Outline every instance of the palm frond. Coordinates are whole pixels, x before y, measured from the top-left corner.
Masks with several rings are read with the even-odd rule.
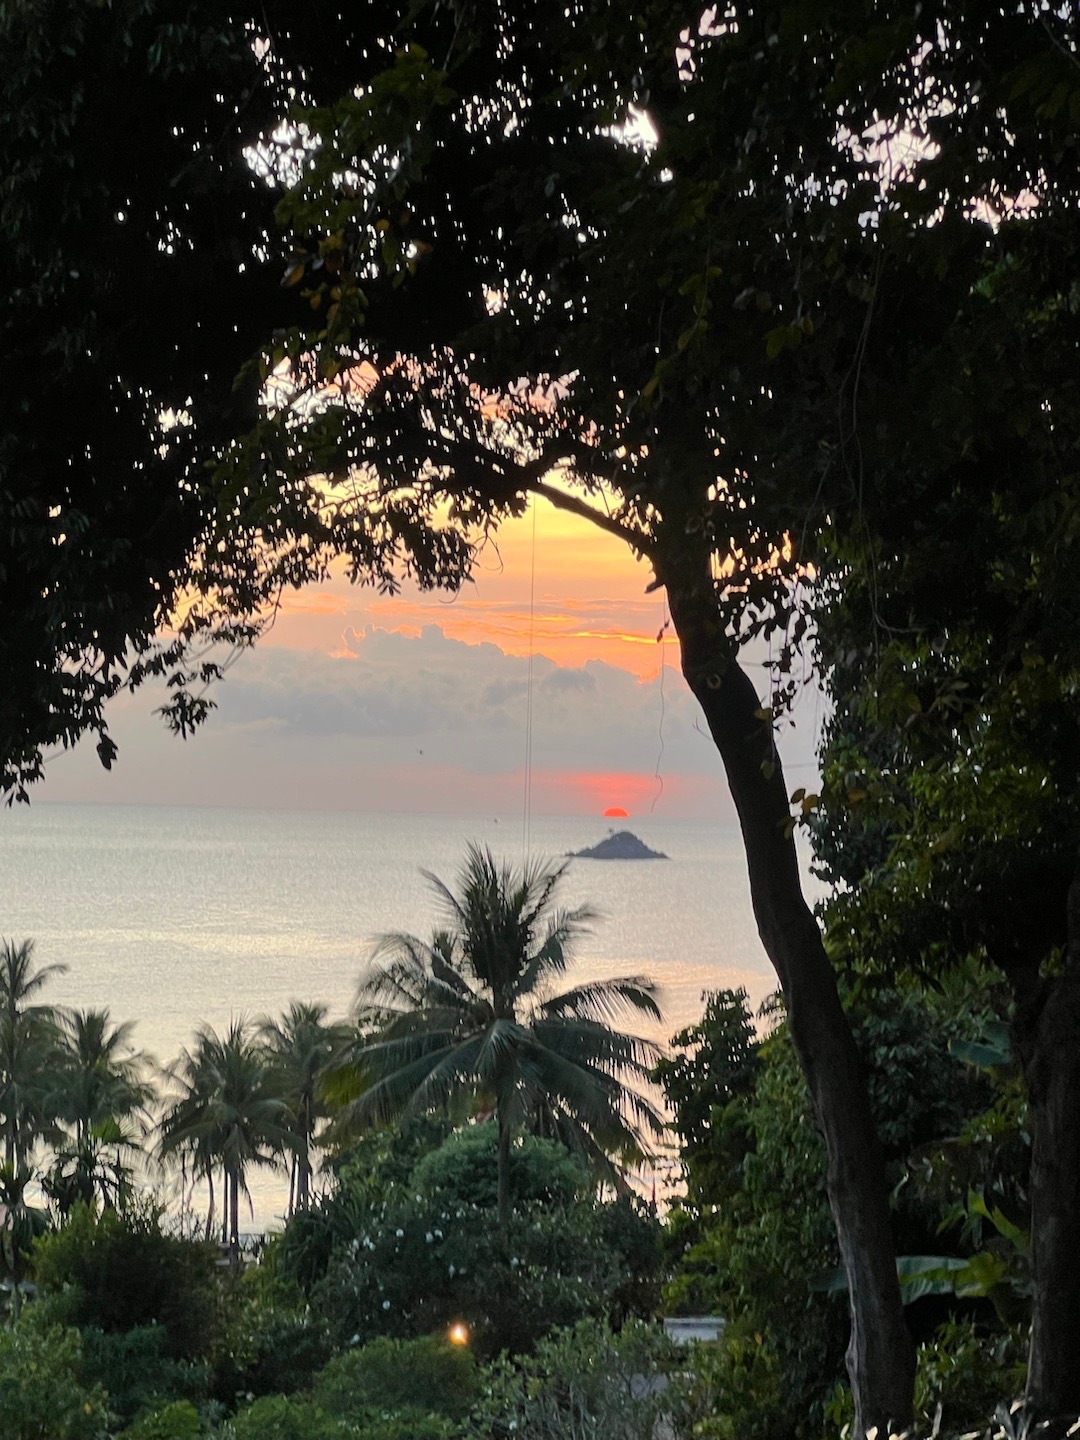
[[[644,976],[592,981],[551,996],[552,985],[569,969],[573,948],[598,916],[590,906],[559,908],[553,903],[567,863],[534,860],[519,868],[497,862],[487,848],[470,844],[455,891],[430,872],[423,872],[439,901],[447,927],[437,931],[428,945],[412,935],[382,935],[374,942],[372,969],[358,988],[359,1013],[370,1032],[351,1048],[350,1063],[356,1084],[337,1124],[346,1126],[383,1122],[408,1111],[442,1108],[464,1093],[494,1095],[501,1124],[535,1123],[566,1137],[599,1168],[601,1155],[640,1156],[647,1151],[645,1136],[662,1132],[663,1120],[647,1097],[631,1087],[644,1080],[661,1052],[652,1041],[614,1029],[612,1022],[630,1013],[660,1020],[656,987]]]
[[[539,1008],[545,1018],[584,1017],[607,1020],[616,1019],[633,1010],[657,1021],[662,1020],[662,1012],[658,1002],[659,988],[645,976],[630,976],[591,981],[574,987],[544,1001]]]
[[[334,1124],[336,1129],[346,1131],[395,1119],[406,1113],[416,1113],[443,1106],[452,1099],[461,1082],[475,1076],[475,1060],[478,1041],[474,1038],[463,1042],[446,1043],[414,1052],[399,1051],[396,1064],[391,1060],[392,1048],[389,1044],[379,1057],[372,1056],[371,1050],[364,1052],[371,1065],[371,1080],[366,1088],[343,1108]]]

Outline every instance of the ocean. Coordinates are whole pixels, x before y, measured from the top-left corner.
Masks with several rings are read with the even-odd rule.
[[[421,871],[429,869],[453,888],[468,842],[478,842],[516,865],[523,857],[522,818],[162,807],[41,804],[5,811],[0,818],[0,939],[34,939],[37,963],[68,966],[41,998],[69,1007],[107,1007],[113,1019],[135,1021],[135,1043],[162,1065],[174,1059],[202,1022],[219,1029],[234,1017],[277,1016],[292,999],[325,1002],[334,1018],[348,1015],[373,937],[392,930],[429,936],[439,910]],[[631,862],[574,860],[561,891],[564,904],[590,903],[603,916],[580,947],[572,978],[644,973],[660,985],[665,1020],[652,1036],[662,1042],[700,1016],[703,991],[744,985],[756,1005],[775,985],[754,929],[740,838],[732,824],[664,819],[613,821],[573,816],[532,816],[529,853],[549,859],[597,843],[612,827],[628,828],[669,860]],[[266,1228],[285,1207],[284,1179],[260,1173],[251,1178],[254,1228]]]

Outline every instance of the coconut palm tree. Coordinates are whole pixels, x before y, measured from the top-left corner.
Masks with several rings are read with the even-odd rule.
[[[48,1215],[42,1210],[27,1203],[26,1190],[35,1177],[27,1165],[10,1166],[5,1162],[0,1165],[0,1274],[6,1277],[11,1290],[9,1314],[12,1325],[18,1321],[21,1308],[22,1288],[29,1266],[35,1240],[48,1229]]]
[[[99,1193],[105,1206],[119,1204],[130,1182],[130,1171],[123,1157],[138,1152],[143,1114],[154,1092],[143,1076],[143,1058],[131,1049],[132,1022],[112,1023],[107,1010],[75,1010],[60,1017],[61,1044],[58,1059],[58,1088],[54,1104],[55,1112],[68,1128],[45,1187],[64,1212],[78,1199],[89,1204]]]
[[[59,1049],[58,1013],[54,1007],[31,1002],[49,979],[67,970],[61,963],[36,968],[33,959],[33,941],[27,939],[18,945],[6,940],[0,948],[0,1111],[3,1127],[3,1161],[13,1176],[25,1165],[37,1139],[54,1133],[49,1105]]]
[[[160,1147],[163,1158],[180,1153],[191,1160],[196,1174],[206,1177],[211,1186],[209,1230],[213,1214],[213,1172],[219,1166],[224,1177],[223,1242],[231,1245],[234,1257],[239,1253],[239,1195],[248,1195],[245,1176],[252,1165],[275,1165],[279,1156],[292,1148],[286,1103],[273,1094],[264,1054],[247,1023],[235,1019],[221,1038],[207,1025],[199,1030],[193,1052],[185,1050],[169,1074],[183,1093],[164,1115],[160,1127]]]
[[[280,1021],[265,1019],[259,1023],[258,1032],[265,1051],[271,1089],[288,1108],[287,1124],[292,1134],[293,1152],[290,1179],[289,1213],[305,1210],[310,1202],[312,1166],[311,1155],[319,1121],[328,1117],[332,1111],[324,1096],[323,1082],[343,1052],[351,1034],[346,1026],[327,1024],[327,1006],[294,1001]]]
[[[519,869],[497,864],[488,849],[470,845],[456,894],[429,872],[423,872],[441,902],[448,924],[427,944],[407,934],[386,935],[376,942],[372,970],[361,986],[357,1002],[362,1025],[374,1026],[374,1037],[360,1045],[355,1057],[369,1082],[343,1113],[342,1122],[357,1124],[445,1106],[465,1093],[493,1111],[498,1127],[498,1216],[504,1231],[509,1213],[509,1163],[514,1134],[526,1126],[561,1135],[595,1160],[611,1155],[641,1158],[647,1131],[658,1136],[664,1124],[657,1110],[632,1084],[644,1080],[659,1054],[652,1042],[613,1028],[612,1022],[630,1011],[660,1020],[654,984],[641,976],[590,981],[558,992],[556,986],[568,968],[572,947],[596,917],[590,908],[558,909],[554,898],[567,866],[533,862]]]

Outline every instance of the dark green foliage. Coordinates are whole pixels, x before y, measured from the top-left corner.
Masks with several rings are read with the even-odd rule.
[[[151,1411],[119,1433],[117,1440],[198,1440],[204,1431],[198,1410],[188,1400],[178,1400]]]
[[[413,1170],[408,1185],[424,1195],[438,1195],[446,1205],[493,1210],[497,1203],[498,1130],[492,1123],[467,1126],[453,1133],[440,1148],[421,1160]],[[567,1206],[589,1189],[589,1175],[582,1161],[556,1142],[529,1137],[511,1150],[509,1177],[511,1203],[516,1206],[538,1204]]]
[[[327,1413],[309,1399],[269,1395],[238,1411],[230,1426],[235,1440],[355,1440],[419,1440],[453,1440],[457,1432],[451,1422],[416,1409],[408,1409],[399,1413],[368,1409],[347,1419]]]
[[[701,1420],[712,1397],[685,1374],[687,1357],[676,1352],[659,1327],[631,1324],[617,1334],[601,1321],[589,1320],[542,1340],[533,1355],[515,1360],[502,1359],[486,1371],[484,1392],[470,1419],[469,1440],[627,1440],[649,1440],[672,1431],[679,1436],[697,1434],[695,1423]]]
[[[386,1121],[414,1111],[450,1111],[465,1104],[493,1112],[498,1129],[498,1224],[505,1227],[510,1211],[509,1164],[513,1137],[525,1130],[554,1138],[581,1154],[602,1179],[614,1180],[617,1160],[638,1160],[663,1125],[649,1098],[634,1086],[646,1078],[658,1054],[653,1042],[615,1027],[622,1017],[660,1019],[652,982],[640,975],[565,985],[574,947],[595,917],[588,905],[566,910],[557,901],[567,865],[533,859],[516,868],[478,845],[470,845],[454,892],[434,875],[426,874],[447,924],[427,944],[408,933],[381,936],[370,973],[363,980],[358,1003],[369,1032],[354,1059],[364,1083],[336,1122],[342,1128]]]
[[[478,1355],[529,1349],[546,1331],[589,1315],[607,1315],[619,1298],[632,1313],[650,1313],[658,1297],[659,1247],[653,1219],[622,1201],[619,1226],[607,1226],[605,1207],[582,1201],[566,1208],[526,1207],[512,1212],[504,1235],[491,1226],[491,1214],[473,1207],[451,1207],[436,1197],[425,1199],[402,1198],[370,1213],[352,1243],[335,1251],[326,1275],[312,1290],[311,1306],[325,1315],[339,1346],[383,1334],[407,1338],[444,1329],[459,1319],[469,1325]],[[639,1240],[641,1231],[654,1238],[651,1246]]]
[[[317,1378],[312,1390],[315,1401],[326,1412],[345,1419],[361,1419],[366,1409],[431,1412],[452,1419],[462,1419],[476,1398],[480,1381],[471,1350],[440,1337],[423,1336],[413,1340],[402,1341],[381,1337],[333,1359]]]
[[[325,1271],[335,1246],[349,1242],[356,1235],[370,1205],[386,1198],[396,1187],[406,1185],[417,1162],[439,1147],[451,1132],[451,1123],[445,1116],[405,1116],[399,1125],[370,1132],[351,1141],[345,1155],[334,1162],[338,1182],[307,1211],[293,1216],[282,1235],[271,1240],[264,1263],[287,1285],[294,1285],[306,1292]]]
[[[34,1251],[34,1277],[45,1294],[64,1292],[69,1322],[81,1326],[94,1326],[108,1335],[157,1324],[167,1336],[166,1353],[174,1359],[194,1359],[205,1355],[214,1338],[216,1303],[214,1253],[210,1247],[170,1235],[161,1226],[161,1211],[152,1203],[120,1213],[113,1211],[95,1212],[77,1205],[65,1226],[40,1239]]]
[[[327,1416],[308,1400],[277,1395],[260,1398],[240,1409],[232,1420],[230,1427],[237,1440],[342,1440],[344,1427],[334,1418]]]
[[[205,1362],[174,1358],[170,1353],[170,1334],[164,1326],[154,1324],[108,1332],[86,1324],[81,1328],[83,1373],[107,1393],[110,1414],[117,1426],[125,1425],[144,1412],[157,1409],[166,1403],[199,1401],[206,1397],[209,1379],[209,1367]]]
[[[716,1075],[725,1076],[725,1052],[717,1038],[735,1031],[739,1096],[724,1106],[712,1104],[691,1175],[699,1181],[690,1215],[674,1218],[671,1249],[686,1246],[666,1295],[670,1309],[721,1314],[728,1321],[717,1351],[700,1372],[720,1395],[717,1413],[700,1433],[723,1440],[778,1440],[792,1434],[812,1435],[840,1378],[848,1328],[843,1292],[829,1294],[823,1282],[838,1271],[832,1223],[825,1193],[823,1148],[781,1012],[779,1025],[762,1041],[747,1045],[745,1004],[723,993],[708,1008],[696,1042],[718,1052],[716,1072],[693,1051],[674,1072],[686,1089],[680,1101],[690,1114],[702,1114],[693,1091],[693,1076],[700,1076],[708,1101],[717,1094]],[[975,1140],[994,1095],[989,1077],[949,1056],[949,1045],[973,1035],[989,1014],[985,979],[976,974],[940,993],[866,983],[850,998],[856,1033],[866,1064],[875,1117],[885,1143],[894,1198],[898,1250],[910,1254],[971,1254],[973,1237],[955,1228],[946,1239],[938,1233],[973,1175],[960,1137],[970,1130],[974,1163],[985,1163],[986,1143]],[[908,1313],[916,1335],[929,1341],[951,1307],[978,1316],[984,1338],[997,1322],[987,1300],[921,1299]],[[940,1374],[961,1375],[943,1365],[920,1381],[920,1394],[943,1398]],[[962,1413],[977,1423],[985,1391]]]
[[[325,1318],[308,1307],[301,1298],[279,1293],[280,1288],[271,1284],[255,1288],[246,1285],[251,1276],[243,1276],[243,1284],[226,1283],[227,1294],[220,1335],[212,1351],[211,1394],[222,1403],[231,1404],[237,1394],[258,1397],[274,1394],[288,1395],[305,1388],[330,1357],[332,1348]]]
[[[704,1011],[700,1022],[676,1034],[670,1043],[676,1053],[660,1058],[652,1078],[661,1085],[674,1115],[673,1128],[680,1140],[679,1157],[686,1177],[688,1208],[719,1205],[736,1178],[749,1142],[739,1123],[743,1101],[753,1087],[757,1072],[756,1057],[758,1046],[746,990],[733,991],[722,990],[703,995]]]
[[[73,742],[87,729],[99,732],[101,759],[110,764],[115,748],[106,735],[101,706],[122,685],[135,652],[148,646],[183,579],[186,555],[217,504],[205,496],[204,460],[257,413],[253,386],[233,390],[239,366],[273,323],[267,303],[277,284],[254,253],[270,220],[272,198],[241,153],[273,119],[267,85],[243,22],[226,7],[153,0],[103,6],[88,0],[21,0],[0,10],[0,267],[6,278],[0,309],[0,387],[7,409],[0,442],[0,643],[0,794],[39,778],[42,749]],[[161,414],[169,409],[190,419],[163,435]]]
[[[603,1204],[580,1195],[582,1174],[575,1161],[550,1143],[525,1137],[518,1148],[523,1160],[518,1175],[543,1198],[527,1198],[513,1211],[504,1236],[495,1227],[491,1143],[483,1127],[472,1127],[415,1168],[421,1175],[387,1191],[377,1178],[350,1167],[343,1172],[338,1190],[306,1216],[296,1216],[270,1254],[282,1282],[303,1278],[313,1312],[326,1319],[334,1344],[344,1348],[380,1335],[407,1338],[443,1331],[457,1319],[470,1325],[477,1354],[529,1349],[546,1330],[588,1316],[651,1315],[657,1301],[661,1260],[658,1224],[641,1203],[629,1198]],[[321,1216],[327,1221],[320,1235],[312,1233]],[[463,1198],[481,1196],[484,1205]]]
[[[102,1440],[106,1426],[106,1398],[100,1387],[85,1380],[79,1334],[75,1330],[42,1323],[31,1309],[17,1325],[0,1328],[0,1440]]]

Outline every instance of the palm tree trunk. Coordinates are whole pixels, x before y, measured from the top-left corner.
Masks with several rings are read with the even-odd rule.
[[[231,1254],[234,1264],[238,1263],[239,1255],[239,1178],[238,1167],[233,1166],[229,1176],[229,1207],[231,1214],[230,1242]]]
[[[508,1231],[510,1212],[510,1196],[509,1179],[511,1148],[511,1125],[506,1113],[506,1105],[498,1105],[497,1110],[498,1138],[497,1167],[497,1211],[499,1228],[504,1239]]]
[[[864,1072],[817,924],[803,896],[790,820],[787,790],[772,731],[753,684],[737,662],[718,611],[707,552],[701,551],[697,573],[686,574],[689,547],[683,545],[670,574],[657,574],[666,585],[671,616],[680,641],[683,672],[704,713],[723,762],[742,831],[754,911],[762,943],[778,975],[786,1002],[789,1028],[828,1152],[827,1188],[849,1290],[851,1331],[846,1363],[855,1401],[854,1435],[862,1436],[873,1427],[902,1429],[912,1421],[915,1354],[903,1314],[897,1277],[884,1163],[870,1107]]]
[[[310,1187],[311,1165],[309,1152],[306,1143],[296,1161],[296,1209],[301,1212],[307,1210],[310,1202]]]
[[[209,1241],[213,1232],[213,1226],[215,1203],[215,1195],[212,1169],[207,1169],[208,1197],[208,1210],[205,1231],[205,1240]]]

